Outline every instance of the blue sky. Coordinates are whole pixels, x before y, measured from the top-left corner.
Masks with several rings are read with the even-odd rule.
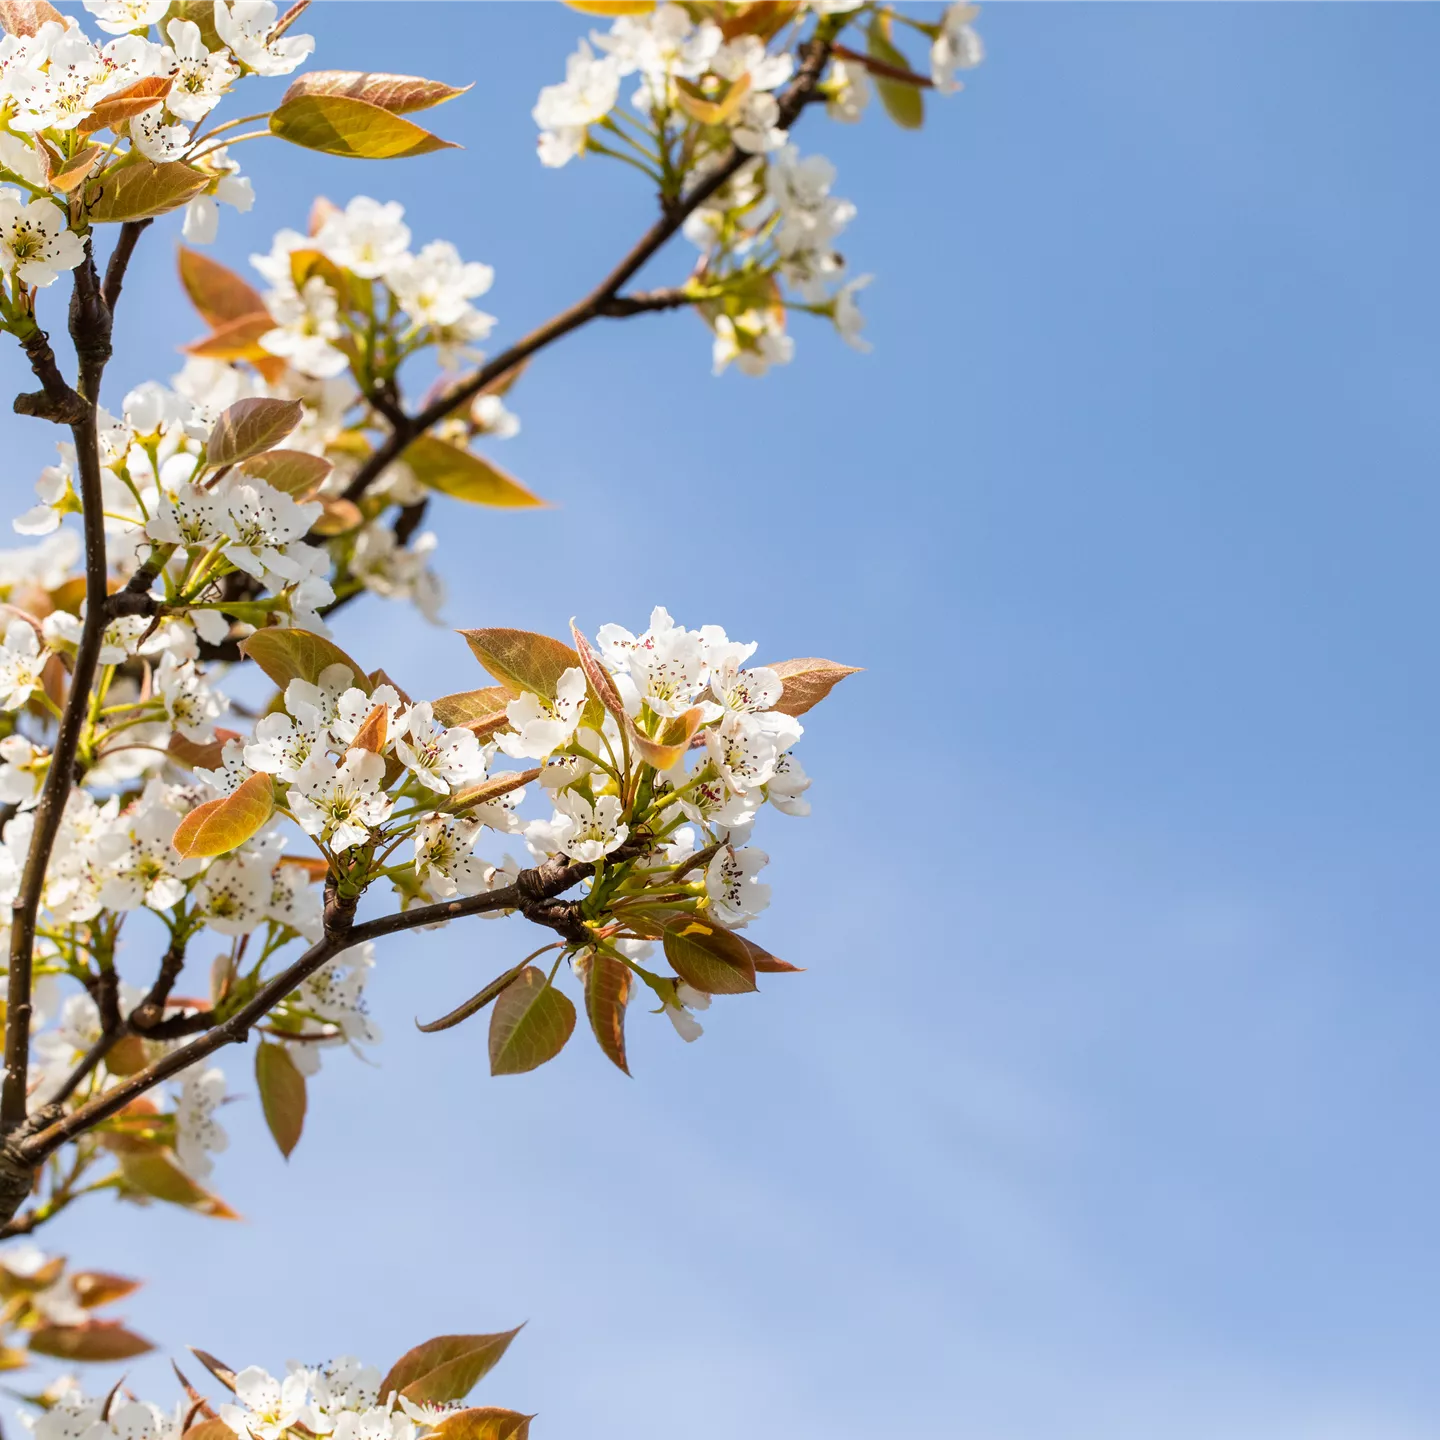
[[[373,994],[387,1037],[376,1068],[328,1058],[303,1142],[287,1168],[260,1132],[254,1103],[233,1107],[219,1186],[248,1219],[234,1226],[95,1202],[52,1230],[78,1262],[151,1275],[129,1312],[146,1332],[247,1364],[352,1351],[383,1363],[429,1333],[531,1324],[479,1395],[539,1413],[544,1436],[847,1439],[886,1434],[1007,1440],[1410,1440],[1439,1430],[1436,1209],[1435,731],[1437,202],[1430,177],[1440,13],[1428,6],[992,6],[981,19],[991,59],[918,135],[806,119],[795,138],[832,156],[860,211],[845,244],[854,269],[879,276],[864,298],[876,353],[857,357],[822,327],[800,325],[797,362],[761,381],[709,376],[706,333],[683,315],[598,325],[536,361],[513,397],[526,428],[502,459],[557,508],[539,513],[442,512],[453,625],[641,624],[653,603],[761,643],[762,657],[820,654],[868,667],[814,714],[804,744],[815,816],[766,823],[776,897],[755,935],[808,971],[712,1008],[703,1040],[684,1048],[660,1019],[632,1016],[632,1082],[582,1042],[532,1077],[488,1079],[482,1024],[424,1038],[409,1023],[449,1007],[531,947],[515,925],[473,924],[386,947]],[[225,219],[217,254],[236,264],[323,193],[403,199],[419,241],[442,234],[498,268],[488,305],[513,337],[593,284],[650,218],[640,178],[591,160],[554,174],[535,162],[529,108],[586,23],[558,6],[321,4],[310,11],[319,65],[420,72],[477,87],[433,117],[466,151],[371,167],[255,145],[256,212]],[[175,225],[158,226],[132,276],[111,395],[173,363],[196,323],[167,287]],[[479,683],[458,638],[375,603],[347,615],[341,643],[426,694]],[[19,510],[52,437],[16,422],[10,487]],[[662,284],[689,264],[683,245],[652,269]]]

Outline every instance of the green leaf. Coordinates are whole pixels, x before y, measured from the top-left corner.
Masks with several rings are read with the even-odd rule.
[[[459,148],[401,117],[367,101],[342,95],[302,94],[283,102],[269,117],[270,133],[302,147],[344,157],[372,159],[405,158],[448,148]]]
[[[180,821],[172,839],[172,845],[179,854],[187,858],[219,856],[234,850],[259,831],[274,811],[273,777],[266,773],[258,773],[249,777],[231,795],[199,805]]]
[[[127,1187],[151,1197],[196,1210],[216,1218],[233,1219],[241,1218],[224,1201],[198,1184],[181,1169],[171,1152],[162,1147],[123,1150],[118,1154],[121,1176]]]
[[[297,498],[305,497],[327,478],[333,469],[332,463],[322,457],[296,450],[277,448],[252,456],[242,463],[241,468],[246,474],[256,476],[275,488]]]
[[[433,107],[467,92],[474,86],[455,87],[420,77],[376,72],[371,73],[326,70],[310,72],[296,77],[282,97],[282,104],[304,95],[344,96],[368,102],[393,114],[408,113]]]
[[[536,1068],[559,1053],[570,1037],[576,1021],[576,1012],[569,998],[550,985],[546,974],[537,967],[528,966],[502,991],[495,1004],[489,1032],[489,1051],[492,1075],[523,1073]]]
[[[29,1338],[29,1349],[34,1353],[64,1360],[94,1362],[110,1362],[132,1358],[153,1350],[154,1344],[128,1330],[119,1322],[91,1320],[76,1325],[45,1325],[32,1332]]]
[[[306,1111],[307,1096],[305,1078],[296,1067],[287,1048],[281,1044],[265,1041],[258,1046],[256,1054],[256,1078],[266,1122],[283,1155],[288,1159],[301,1137]]]
[[[626,1074],[630,1074],[626,1058],[624,1028],[626,1009],[632,986],[632,975],[627,966],[609,956],[596,953],[591,956],[587,970],[585,984],[585,1009],[593,1031],[603,1053]]]
[[[495,1407],[477,1407],[449,1414],[431,1434],[430,1440],[441,1437],[445,1440],[527,1440],[530,1421],[535,1417]]]
[[[567,669],[580,668],[580,658],[573,649],[550,637],[532,632],[503,628],[460,630],[478,660],[513,697],[528,691],[554,700],[559,679]]]
[[[273,627],[257,631],[242,642],[239,648],[283,691],[290,680],[298,678],[315,684],[324,670],[333,664],[343,664],[352,671],[351,684],[369,694],[373,688],[363,668],[330,640],[310,632],[288,628]]]
[[[157,164],[143,161],[118,167],[89,182],[85,187],[83,204],[87,217],[92,223],[121,222],[161,215],[180,207],[207,188],[214,177],[179,160]]]
[[[861,672],[859,667],[851,667],[820,658],[810,657],[783,661],[769,667],[783,680],[782,698],[771,708],[778,712],[793,716],[804,714],[825,698],[834,687],[847,676]]]
[[[216,468],[237,463],[270,450],[294,430],[303,416],[304,408],[300,400],[283,400],[265,397],[250,397],[235,402],[219,416],[206,443],[206,460],[209,465]]]
[[[678,976],[695,989],[711,994],[747,993],[756,990],[754,960],[739,938],[724,928],[693,915],[681,915],[666,921],[663,938],[664,953]]]
[[[895,123],[908,130],[922,128],[924,117],[924,103],[922,91],[917,87],[871,72],[885,109]],[[873,17],[867,32],[867,50],[872,57],[884,64],[906,71],[913,69],[907,58],[889,39],[890,24],[887,16],[877,13]]]
[[[522,1327],[506,1332],[481,1335],[455,1335],[435,1337],[413,1348],[395,1362],[381,1384],[379,1397],[382,1404],[396,1391],[413,1402],[440,1404],[461,1399],[498,1363]]]
[[[527,508],[541,506],[545,503],[492,463],[470,452],[431,435],[422,435],[405,448],[401,458],[420,482],[429,488],[469,503],[505,508]]]

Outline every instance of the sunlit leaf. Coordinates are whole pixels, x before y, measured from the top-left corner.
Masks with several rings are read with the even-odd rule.
[[[184,353],[204,358],[230,361],[247,360],[257,364],[267,360],[279,360],[259,346],[259,338],[275,328],[275,322],[267,312],[239,316],[234,320],[217,325],[210,334],[183,347]]]
[[[30,1357],[28,1351],[8,1346],[0,1345],[0,1372],[11,1371],[26,1368],[30,1362]]]
[[[443,1403],[461,1399],[498,1363],[522,1326],[510,1331],[483,1335],[455,1335],[435,1337],[413,1348],[395,1362],[381,1384],[380,1399],[383,1404],[391,1394],[397,1392],[416,1403]]]
[[[7,33],[27,37],[35,35],[43,23],[54,21],[64,26],[65,18],[61,12],[44,0],[0,0],[0,24]]]
[[[851,667],[820,658],[811,657],[788,660],[770,666],[783,681],[782,696],[772,709],[794,717],[804,714],[825,698],[838,683],[849,675],[860,673],[860,667]]]
[[[431,1434],[430,1440],[441,1437],[445,1440],[527,1440],[532,1416],[494,1407],[477,1407],[456,1412],[446,1416]]]
[[[211,1416],[198,1422],[183,1432],[180,1440],[234,1440],[235,1432],[218,1417]]]
[[[78,1303],[85,1309],[97,1308],[125,1298],[139,1289],[144,1282],[131,1278],[105,1272],[84,1271],[73,1273],[71,1280]]]
[[[502,686],[516,696],[528,691],[553,700],[560,677],[566,670],[580,667],[579,655],[568,646],[550,637],[532,632],[503,628],[460,630],[478,660]]]
[[[156,164],[142,161],[119,167],[89,182],[84,191],[84,208],[91,223],[122,222],[165,214],[185,204],[209,185],[213,176],[178,160]]]
[[[692,118],[705,125],[722,125],[736,113],[751,90],[750,76],[746,74],[731,84],[723,99],[717,101],[707,99],[702,91],[692,82],[677,79],[676,99],[681,109]]]
[[[293,431],[303,417],[304,407],[300,400],[284,400],[266,397],[248,397],[235,402],[219,415],[206,443],[206,461],[212,467],[231,465],[271,449]]]
[[[301,1137],[306,1111],[306,1080],[296,1067],[287,1047],[263,1040],[256,1051],[256,1078],[266,1122],[283,1155],[288,1159]]]
[[[475,729],[478,735],[482,736],[506,724],[505,706],[512,697],[511,692],[501,685],[443,696],[432,702],[432,713],[437,722],[447,727],[463,726]]]
[[[182,246],[178,248],[178,270],[182,285],[195,308],[205,321],[214,327],[247,317],[262,316],[273,326],[260,293],[238,274],[201,252]]]
[[[334,468],[331,462],[319,456],[296,450],[277,448],[250,457],[240,465],[245,474],[260,478],[273,487],[302,501],[325,480]]]
[[[650,13],[655,7],[658,0],[563,0],[567,6],[582,13],[605,16],[635,15]]]
[[[408,113],[429,108],[466,93],[472,86],[455,87],[416,76],[325,70],[299,75],[291,84],[282,98],[282,104],[303,95],[339,95],[367,102],[394,114]]]
[[[20,1294],[32,1294],[50,1287],[63,1275],[66,1261],[63,1256],[55,1256],[28,1274],[17,1274],[6,1267],[0,1265],[0,1294],[7,1298]]]
[[[258,831],[274,811],[273,778],[263,771],[251,776],[228,796],[198,806],[181,820],[172,839],[172,844],[178,853],[187,858],[219,856],[236,849]]]
[[[330,537],[346,534],[362,525],[366,518],[357,504],[342,497],[318,497],[323,507],[321,515],[312,523],[311,530],[317,535]]]
[[[87,145],[77,152],[58,170],[51,173],[49,179],[50,187],[68,195],[85,181],[98,158],[106,152],[100,145]]]
[[[45,1325],[30,1333],[29,1347],[32,1352],[64,1360],[95,1362],[124,1360],[149,1352],[154,1348],[152,1343],[128,1330],[120,1322],[89,1320],[75,1325]]]
[[[611,676],[586,636],[578,627],[573,616],[569,625],[580,664],[592,692],[599,702],[617,721],[622,728],[628,727],[630,723],[622,701]]]
[[[632,741],[643,759],[657,770],[669,770],[684,756],[704,719],[704,709],[695,707],[678,716],[667,718],[655,738],[648,737],[636,727],[631,728]]]
[[[109,128],[119,131],[127,121],[149,109],[169,94],[174,80],[168,76],[147,76],[109,94],[94,106],[76,128],[83,135]]]
[[[746,34],[752,34],[767,40],[793,18],[801,8],[800,0],[753,0],[749,3],[727,6],[725,13],[718,16],[722,35],[727,41]]]
[[[541,771],[537,768],[519,772],[500,772],[473,786],[461,790],[444,803],[445,808],[452,811],[459,811],[492,802],[515,790],[538,779]]]
[[[191,741],[178,732],[171,735],[166,746],[167,752],[180,764],[191,769],[216,769],[221,765],[224,745],[229,739],[239,738],[237,732],[216,727],[214,740],[204,743]]]
[[[573,1031],[576,1019],[575,1007],[566,996],[549,983],[545,971],[528,965],[498,997],[492,1016],[489,1034],[489,1050],[492,1075],[521,1073],[534,1069],[559,1054]]]
[[[270,133],[302,147],[344,157],[372,159],[405,158],[457,146],[434,135],[419,126],[370,102],[341,95],[303,94],[284,102],[269,116]]]
[[[191,1351],[219,1382],[234,1393],[236,1387],[236,1372],[212,1355],[192,1345],[188,1347]]]
[[[321,673],[331,665],[343,664],[352,671],[351,684],[368,694],[373,688],[363,668],[333,642],[311,632],[289,628],[275,627],[257,631],[240,644],[241,653],[251,659],[283,691],[290,681],[297,678],[313,683],[317,682]]]
[[[664,953],[678,976],[695,989],[711,994],[745,993],[756,990],[754,958],[736,936],[724,928],[696,916],[682,915],[666,921],[663,938]]]
[[[166,14],[166,21],[173,18],[186,19],[198,25],[201,42],[209,52],[225,49],[214,23],[214,0],[173,0]]]
[[[740,943],[750,955],[756,973],[803,973],[805,967],[800,967],[778,958],[742,934],[732,932],[732,937]]]
[[[873,78],[885,109],[895,123],[905,128],[918,129],[924,124],[924,103],[922,91],[916,86],[876,73]],[[867,30],[867,49],[869,54],[884,65],[908,72],[912,69],[906,56],[891,42],[889,16],[876,12]]]
[[[127,1186],[145,1195],[198,1211],[216,1218],[235,1219],[240,1217],[225,1202],[190,1178],[165,1147],[150,1146],[143,1149],[126,1149],[119,1151],[121,1175]]]
[[[453,1028],[489,1005],[526,967],[523,961],[499,976],[462,1004],[435,1021],[423,1024],[416,1022],[417,1028],[424,1033],[436,1033]]]
[[[375,705],[360,726],[351,742],[351,748],[364,750],[382,755],[388,738],[388,728],[389,714],[387,705]]]
[[[545,503],[494,464],[470,452],[431,435],[422,435],[405,448],[402,458],[418,480],[427,487],[468,503],[504,508],[532,508]]]
[[[596,953],[590,957],[585,980],[585,1009],[593,1031],[602,1051],[619,1068],[628,1075],[624,1030],[626,1010],[632,985],[632,974],[625,965],[609,956]]]

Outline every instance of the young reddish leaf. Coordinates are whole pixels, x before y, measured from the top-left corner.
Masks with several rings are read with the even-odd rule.
[[[130,1278],[105,1272],[84,1271],[73,1274],[71,1278],[77,1301],[85,1309],[97,1308],[125,1298],[139,1289],[144,1282]]]
[[[235,1432],[221,1420],[213,1415],[185,1429],[180,1440],[235,1440]]]
[[[417,479],[427,487],[468,503],[505,508],[525,508],[543,506],[544,502],[491,462],[432,435],[422,435],[405,447],[402,457]]]
[[[437,1033],[455,1027],[490,1004],[526,967],[523,961],[492,981],[479,992],[458,1007],[435,1021],[424,1024],[416,1022],[417,1028],[424,1033]]]
[[[539,778],[541,772],[538,767],[522,772],[502,772],[492,776],[470,788],[460,791],[444,804],[444,808],[451,811],[458,811],[491,802]]]
[[[0,0],[0,24],[7,33],[27,37],[35,35],[42,24],[52,21],[65,25],[65,16],[45,0]]]
[[[90,222],[122,222],[161,215],[184,205],[207,187],[213,178],[209,173],[179,161],[156,163],[140,162],[116,168],[90,181],[84,191],[84,209]]]
[[[922,128],[924,117],[924,103],[922,91],[917,85],[889,78],[885,74],[875,73],[876,86],[885,109],[895,123],[908,130]],[[872,18],[867,33],[867,48],[869,55],[893,72],[910,73],[911,67],[905,55],[890,41],[890,22],[888,16],[877,13]]]
[[[114,1076],[123,1077],[139,1073],[149,1062],[144,1041],[137,1035],[127,1035],[115,1042],[105,1053],[105,1063],[107,1071]]]
[[[151,1146],[141,1150],[124,1149],[119,1152],[121,1174],[127,1185],[143,1194],[204,1213],[214,1218],[239,1219],[239,1215],[220,1198],[197,1184],[179,1166],[170,1151],[162,1147]]]
[[[429,108],[465,93],[474,86],[455,87],[420,77],[385,73],[366,73],[331,70],[322,70],[300,75],[291,84],[282,98],[282,104],[302,95],[339,95],[368,102],[394,114],[408,113]]]
[[[804,967],[798,967],[775,956],[742,934],[732,932],[733,938],[739,941],[750,955],[756,973],[804,973]]]
[[[216,422],[206,443],[206,461],[212,467],[232,465],[273,448],[299,424],[304,412],[303,404],[298,400],[289,401],[265,397],[250,397],[238,401],[223,412]]]
[[[266,310],[237,317],[233,320],[215,325],[211,334],[182,347],[182,352],[198,357],[229,361],[245,360],[254,363],[277,359],[259,345],[259,338],[275,328],[275,322]]]
[[[464,726],[475,729],[477,734],[482,736],[507,724],[505,709],[513,694],[501,685],[443,696],[432,702],[432,711],[435,721],[447,727]]]
[[[442,1404],[462,1398],[498,1363],[522,1326],[508,1332],[480,1335],[456,1335],[435,1337],[413,1348],[395,1362],[381,1384],[379,1397],[382,1404],[396,1391],[413,1402]]]
[[[532,1416],[494,1407],[476,1407],[448,1414],[432,1434],[431,1440],[492,1440],[527,1440]]]
[[[87,135],[108,128],[115,129],[118,133],[127,121],[149,109],[169,94],[174,80],[168,76],[146,76],[108,95],[94,106],[77,127],[78,134]]]
[[[232,851],[257,832],[273,812],[273,777],[266,773],[257,773],[245,781],[229,796],[200,805],[180,821],[172,840],[173,847],[185,858],[217,856]]]
[[[256,1078],[266,1122],[284,1157],[288,1159],[301,1137],[306,1111],[306,1083],[285,1046],[267,1041],[258,1046],[256,1054]]]
[[[321,516],[312,524],[312,531],[319,536],[331,537],[346,534],[363,524],[365,518],[361,510],[355,503],[340,497],[319,497],[323,508]]]
[[[515,629],[490,628],[460,631],[478,660],[513,697],[529,691],[549,699],[554,699],[559,679],[567,669],[580,667],[579,657],[573,649],[548,636]]]
[[[65,1258],[57,1255],[28,1275],[19,1275],[0,1265],[0,1294],[7,1298],[20,1294],[32,1294],[48,1288],[63,1275],[65,1268]]]
[[[570,628],[582,669],[593,693],[600,703],[617,721],[621,727],[629,727],[630,723],[620,696],[615,686],[613,679],[587,638],[580,630],[573,616],[570,621]]]
[[[626,1010],[632,985],[632,974],[624,964],[608,956],[597,953],[591,956],[585,979],[585,1009],[593,1031],[602,1051],[616,1066],[629,1076],[625,1047],[624,1027]]]
[[[369,674],[368,678],[372,689],[388,684],[397,694],[404,705],[408,706],[414,703],[404,687],[400,685],[382,668],[378,668]]]
[[[182,765],[191,769],[203,768],[212,770],[221,766],[224,744],[231,739],[240,738],[237,732],[217,726],[214,741],[203,743],[191,741],[178,732],[171,735],[166,747],[169,754]]]
[[[631,726],[632,740],[644,760],[658,771],[668,770],[678,762],[687,751],[703,720],[704,711],[697,707],[667,720],[656,738],[648,737],[636,727]]]
[[[845,666],[828,660],[812,657],[782,661],[770,667],[784,681],[781,699],[772,708],[778,712],[793,716],[804,714],[825,698],[833,687],[848,676],[860,672],[860,667]]]
[[[204,320],[213,327],[252,316],[270,318],[260,293],[237,273],[198,251],[181,246],[178,250],[178,272],[182,285],[195,308]]]
[[[582,13],[613,17],[621,15],[647,14],[656,8],[657,0],[564,0],[567,6]]]
[[[212,1355],[194,1346],[188,1346],[190,1350],[220,1383],[232,1392],[236,1391],[236,1372]]]
[[[152,1343],[128,1330],[118,1322],[89,1320],[76,1325],[45,1325],[30,1333],[29,1349],[34,1353],[69,1361],[105,1362],[128,1359],[151,1351],[154,1347]]]
[[[543,970],[528,965],[497,998],[488,1035],[492,1075],[523,1073],[538,1067],[558,1054],[570,1037],[576,1021],[575,1009],[568,997],[551,985]]]
[[[715,125],[722,124],[734,115],[751,90],[751,79],[747,73],[731,84],[723,100],[715,101],[707,99],[702,91],[692,82],[680,80],[676,84],[676,98],[680,108],[692,118],[705,125]]]
[[[334,664],[343,664],[352,671],[352,684],[368,695],[373,687],[362,667],[331,641],[307,631],[276,627],[257,631],[242,642],[239,648],[283,691],[290,680],[298,678],[314,684],[325,669]]]
[[[62,168],[51,173],[49,180],[51,188],[59,190],[67,195],[77,188],[88,176],[96,160],[102,153],[106,153],[100,145],[89,145],[84,147],[63,164]]]
[[[695,916],[681,915],[666,922],[663,939],[664,953],[678,976],[695,989],[711,994],[747,993],[756,990],[754,961],[750,953],[732,932]]]
[[[250,457],[240,464],[244,473],[262,479],[271,486],[302,501],[327,478],[334,468],[332,462],[322,457],[291,449],[277,448]]]
[[[283,102],[269,117],[269,132],[301,147],[345,157],[372,159],[405,158],[448,148],[459,148],[401,117],[366,101],[342,95],[302,94]]]
[[[365,750],[377,754],[383,754],[388,737],[388,708],[384,705],[375,705],[357,731],[354,739],[351,743],[351,748]]]

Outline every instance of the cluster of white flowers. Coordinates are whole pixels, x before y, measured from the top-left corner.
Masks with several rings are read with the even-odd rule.
[[[153,1404],[126,1396],[86,1397],[75,1377],[64,1377],[47,1396],[47,1407],[38,1413],[25,1413],[20,1417],[36,1440],[178,1440],[183,1430],[186,1408],[180,1401],[170,1413]]]
[[[264,298],[277,327],[261,337],[261,346],[307,376],[326,380],[345,373],[352,363],[344,347],[350,316],[349,281],[338,285],[336,275],[312,264],[317,255],[354,280],[381,283],[409,325],[397,339],[398,359],[425,344],[435,344],[442,366],[479,358],[472,344],[488,336],[496,320],[470,303],[490,289],[495,275],[490,265],[463,261],[453,243],[437,239],[412,254],[403,205],[359,196],[343,210],[331,206],[311,236],[288,228],[276,234],[270,254],[252,256],[252,263],[272,287]],[[373,302],[362,309],[365,326],[373,322]]]

